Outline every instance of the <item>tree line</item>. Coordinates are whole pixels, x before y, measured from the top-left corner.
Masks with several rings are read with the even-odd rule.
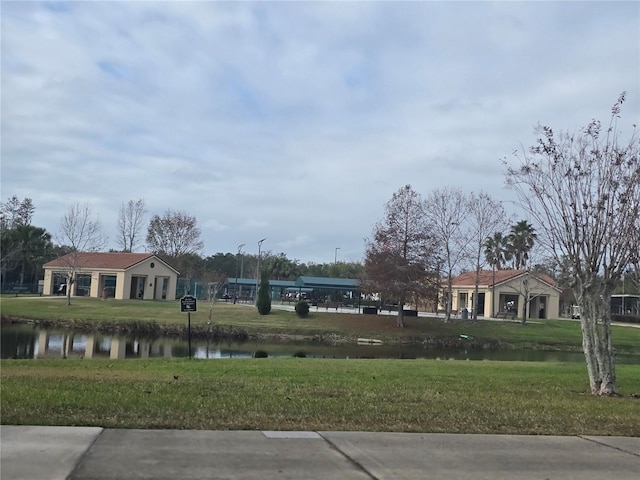
[[[259,255],[242,252],[232,253],[219,252],[208,256],[200,254],[204,246],[196,218],[184,212],[168,210],[161,215],[153,214],[147,222],[147,208],[143,198],[122,203],[117,220],[116,241],[120,252],[133,252],[143,247],[148,251],[156,254],[179,271],[184,278],[208,281],[219,281],[225,278],[241,277],[256,278]],[[44,229],[31,224],[36,207],[30,198],[21,199],[14,195],[0,205],[1,280],[3,284],[27,284],[36,285],[43,275],[42,265],[51,260],[73,252],[94,252],[103,250],[107,242],[100,222],[87,204],[72,204],[60,220],[59,230],[55,237]],[[293,280],[299,276],[319,276],[345,278],[358,278],[362,277],[363,265],[359,262],[305,263],[287,257],[285,253],[266,251],[261,253],[261,270],[269,272],[272,280]],[[69,270],[77,270],[82,265],[74,265],[72,261]],[[146,224],[146,237],[142,235]]]
[[[383,296],[388,301],[401,305],[427,303],[433,311],[440,303],[445,305],[445,321],[449,321],[451,313],[452,280],[460,271],[474,271],[476,275],[476,289],[478,289],[480,272],[488,266],[500,269],[509,265],[516,270],[526,268],[537,235],[533,226],[524,219],[510,226],[511,220],[501,203],[486,193],[466,193],[460,189],[450,187],[434,190],[425,197],[414,191],[409,184],[394,193],[385,206],[383,219],[374,226],[372,234],[366,241],[364,286],[368,292]],[[400,328],[404,326],[403,308],[399,308],[396,323]],[[477,304],[472,311],[477,318]]]

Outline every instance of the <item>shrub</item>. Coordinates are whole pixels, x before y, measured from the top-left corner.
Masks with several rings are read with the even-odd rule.
[[[271,303],[269,283],[269,272],[263,272],[258,292],[258,296],[256,305],[260,315],[268,315],[271,310]]]
[[[308,316],[309,310],[309,305],[306,301],[302,300],[298,302],[297,302],[295,306],[295,310],[298,316],[302,318],[304,318]]]

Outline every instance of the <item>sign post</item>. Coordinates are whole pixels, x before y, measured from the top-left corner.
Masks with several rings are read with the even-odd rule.
[[[186,295],[180,299],[181,307],[181,312],[188,312],[188,350],[189,360],[192,356],[191,341],[191,328],[190,313],[197,311],[197,301],[195,297],[191,295]]]

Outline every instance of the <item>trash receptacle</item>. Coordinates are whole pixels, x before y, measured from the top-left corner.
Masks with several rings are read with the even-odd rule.
[[[461,312],[461,319],[463,320],[467,320],[468,318],[468,314],[469,312],[467,308],[465,307],[464,307]]]

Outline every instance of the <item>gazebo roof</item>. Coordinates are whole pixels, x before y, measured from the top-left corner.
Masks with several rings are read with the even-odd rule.
[[[494,272],[490,270],[483,270],[479,272],[479,286],[484,287],[491,287],[506,283],[516,278],[529,274],[533,277],[555,288],[555,281],[549,275],[542,273],[535,273],[524,270],[516,270],[510,269],[508,270],[497,270]],[[468,271],[461,274],[453,279],[452,284],[455,287],[468,287],[475,286],[476,280],[476,271]]]
[[[153,257],[175,271],[175,269],[162,260],[154,254],[150,253],[107,252],[78,252],[75,259],[72,260],[73,253],[66,254],[43,265],[44,268],[62,268],[69,267],[71,263],[83,269],[101,269],[126,270],[148,259]]]

